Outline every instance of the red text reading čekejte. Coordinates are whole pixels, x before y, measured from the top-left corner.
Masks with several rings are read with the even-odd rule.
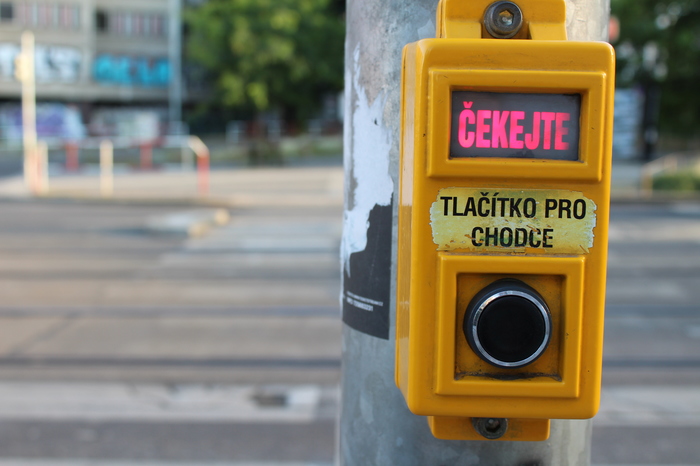
[[[471,110],[473,103],[464,101],[464,109],[459,115],[458,138],[461,147],[526,149],[533,150],[568,150],[570,144],[566,140],[569,130],[567,124],[571,119],[571,114],[564,112],[530,112],[527,119],[525,111]],[[532,121],[525,128],[524,121]]]

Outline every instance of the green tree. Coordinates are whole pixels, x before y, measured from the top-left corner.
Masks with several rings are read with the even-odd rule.
[[[640,84],[644,86],[658,86],[661,92],[660,109],[660,129],[662,133],[681,135],[697,135],[700,124],[700,92],[697,85],[700,80],[700,0],[677,0],[669,1],[647,0],[611,0],[612,13],[620,19],[620,38],[616,45],[618,60],[618,85],[625,86]]]
[[[331,0],[209,0],[196,7],[188,8],[184,14],[187,27],[186,49],[187,59],[205,68],[214,87],[210,104],[250,114],[272,109],[281,110],[286,118],[300,120],[310,117],[320,104],[324,93],[340,91],[343,85],[343,44],[345,31],[343,15]]]

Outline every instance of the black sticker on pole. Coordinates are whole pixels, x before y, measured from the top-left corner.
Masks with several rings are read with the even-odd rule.
[[[342,298],[343,322],[354,329],[366,334],[383,339],[389,339],[389,323],[392,232],[392,202],[387,206],[375,205],[369,216],[369,227],[367,233],[367,244],[364,251],[352,253],[348,259],[350,273],[344,268],[343,294]]]

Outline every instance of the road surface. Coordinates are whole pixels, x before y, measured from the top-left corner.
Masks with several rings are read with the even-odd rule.
[[[152,229],[154,220],[192,214],[192,207],[35,201],[0,201],[0,466],[79,465],[115,466],[120,465],[329,465],[333,461],[340,358],[339,281],[338,249],[341,227],[341,206],[267,204],[230,209],[231,220],[197,237]],[[612,213],[603,402],[593,428],[593,463],[599,465],[643,465],[700,464],[700,335],[700,207],[695,204],[614,206]]]

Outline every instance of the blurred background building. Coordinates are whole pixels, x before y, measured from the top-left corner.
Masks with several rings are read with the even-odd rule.
[[[35,71],[37,86],[37,127],[40,139],[80,140],[87,134],[129,136],[139,139],[156,138],[162,131],[161,125],[167,120],[169,92],[174,73],[170,48],[172,39],[168,24],[175,19],[167,0],[114,1],[110,0],[68,0],[62,1],[9,0],[0,2],[0,139],[21,140],[20,84],[14,77],[15,58],[20,51],[20,34],[27,29],[35,34]]]

